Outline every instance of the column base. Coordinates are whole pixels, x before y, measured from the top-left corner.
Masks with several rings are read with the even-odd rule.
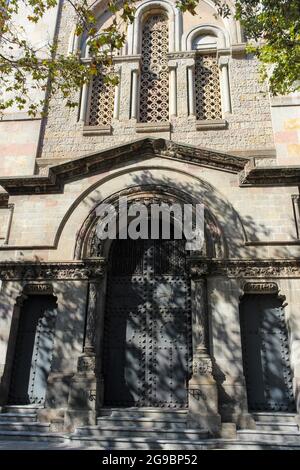
[[[91,425],[96,424],[97,394],[98,392],[98,381],[96,377],[95,368],[96,360],[95,355],[84,354],[78,358],[78,372],[73,376],[71,381],[67,408],[64,419],[64,429],[69,432],[73,431],[75,427],[83,425]]]
[[[219,436],[221,429],[221,418],[218,412],[218,395],[216,383],[212,375],[206,375],[200,376],[194,376],[189,382],[189,407],[187,425],[191,428],[198,428],[207,429],[212,436]]]
[[[76,428],[80,426],[91,425],[95,425],[97,419],[96,410],[66,410],[64,418],[64,431],[69,432],[73,432]]]

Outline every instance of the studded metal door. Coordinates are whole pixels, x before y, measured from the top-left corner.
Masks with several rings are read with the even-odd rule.
[[[272,295],[252,295],[248,294],[242,299],[240,312],[243,355],[244,372],[246,381],[249,411],[295,411],[295,406],[292,385],[292,374],[289,361],[289,355],[288,334],[282,304],[278,298]]]
[[[185,270],[185,248],[183,240],[117,240],[113,246],[111,256],[111,268],[108,281],[105,326],[104,375],[105,387],[105,406],[171,407],[178,408],[187,406],[187,384],[189,365],[191,337],[190,298],[188,281]]]
[[[21,310],[16,341],[15,354],[13,364],[9,397],[9,404],[43,404],[45,397],[47,380],[51,365],[54,334],[56,315],[56,302],[53,296],[30,296],[24,303]]]

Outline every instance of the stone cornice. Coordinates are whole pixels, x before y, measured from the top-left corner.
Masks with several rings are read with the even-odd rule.
[[[33,262],[27,261],[21,262],[0,262],[0,280],[20,280],[24,281],[29,280],[90,280],[100,278],[104,275],[105,269],[105,260],[100,258],[96,260],[92,260],[64,262]]]
[[[94,153],[50,167],[47,176],[9,177],[0,178],[0,184],[10,195],[27,194],[45,194],[62,192],[65,184],[70,181],[81,179],[102,171],[107,171],[120,164],[124,164],[125,160],[136,159],[139,154],[142,160],[143,157],[156,156],[188,162],[237,174],[244,168],[249,159],[238,157],[223,153],[207,149],[195,147],[183,144],[179,144],[160,138],[147,138],[134,141],[133,142]]]
[[[240,182],[240,186],[260,186],[264,187],[269,186],[300,186],[300,166],[284,166],[262,167],[256,167],[254,159],[251,159],[240,174],[239,177]]]
[[[256,167],[254,159],[227,154],[208,149],[177,143],[161,138],[154,138],[147,137],[132,142],[100,151],[56,165],[48,167],[48,175],[21,176],[17,177],[0,177],[0,185],[6,190],[9,195],[30,194],[46,194],[63,192],[64,186],[68,182],[81,179],[104,171],[108,171],[131,160],[137,161],[137,157],[143,159],[157,156],[168,159],[180,161],[235,174],[239,174],[240,186],[271,186],[290,185],[295,186],[300,185],[300,166],[282,167]]]

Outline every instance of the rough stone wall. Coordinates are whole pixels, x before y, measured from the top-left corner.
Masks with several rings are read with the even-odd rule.
[[[171,119],[172,132],[150,132],[146,135],[161,137],[177,141],[224,151],[229,151],[265,150],[274,149],[274,143],[269,99],[264,87],[258,83],[258,64],[253,58],[249,57],[243,59],[230,59],[230,77],[232,108],[232,113],[225,116],[228,123],[228,129],[220,130],[205,130],[197,131],[195,118],[179,117]],[[112,135],[83,136],[83,123],[77,120],[78,116],[78,109],[69,110],[64,108],[62,100],[56,99],[53,103],[48,117],[42,154],[42,158],[75,158],[90,152],[124,143],[144,136],[145,134],[137,133],[135,120],[125,119],[112,122]],[[121,85],[124,89],[124,93],[129,95],[130,91],[129,75],[126,71],[127,63],[123,67]],[[125,112],[124,107],[121,112]]]
[[[196,118],[179,115],[175,118],[171,118],[171,132],[148,132],[147,135],[166,138],[179,142],[191,143],[195,145],[225,151],[250,151],[274,149],[274,141],[272,127],[269,96],[264,85],[258,83],[258,62],[250,56],[242,58],[236,58],[230,57],[229,65],[232,111],[224,116],[228,123],[228,129],[220,130],[196,130]],[[41,155],[43,159],[72,159],[97,150],[114,146],[142,137],[146,134],[136,131],[136,121],[129,118],[131,69],[132,65],[127,61],[121,63],[121,70],[120,115],[118,120],[112,120],[112,135],[83,135],[83,122],[78,121],[78,109],[69,110],[65,108],[62,100],[58,97],[53,99],[46,125],[43,147]],[[73,25],[73,16],[66,6],[61,22],[59,38],[61,51],[66,52]],[[177,106],[178,110],[186,108],[188,97],[177,92]],[[207,11],[205,18],[199,17],[199,24],[209,20]],[[185,21],[185,28],[189,29],[195,25]],[[215,24],[215,20],[211,14],[211,23]],[[79,101],[79,94],[74,98]],[[181,74],[178,69],[177,75]]]

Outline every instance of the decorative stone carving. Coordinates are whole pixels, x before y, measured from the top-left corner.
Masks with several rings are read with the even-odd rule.
[[[101,278],[104,274],[104,268],[105,262],[102,258],[95,260],[87,260],[83,262],[53,262],[43,262],[39,263],[24,261],[26,262],[0,262],[0,279],[5,280],[39,280],[43,279],[48,280],[84,280]]]
[[[87,355],[83,355],[78,358],[78,372],[90,372],[94,373],[95,371],[95,356]]]
[[[29,283],[24,286],[23,293],[29,295],[29,294],[34,295],[34,294],[45,295],[52,295],[53,293],[53,287],[51,284],[39,283]]]
[[[94,282],[89,282],[89,286],[88,307],[87,312],[86,331],[85,335],[84,354],[94,354],[95,350],[95,338],[97,315],[97,297],[98,285]]]
[[[189,273],[191,278],[196,280],[208,274],[208,264],[204,262],[202,263],[197,265],[192,263],[189,264]]]
[[[273,293],[277,294],[279,290],[277,284],[272,282],[248,282],[244,284],[243,289],[245,294],[273,294]]]
[[[194,59],[196,54],[195,52],[191,51],[182,51],[178,52],[172,52],[167,54],[169,60],[173,60],[190,59]]]
[[[62,192],[65,183],[83,178],[93,174],[97,171],[101,172],[111,168],[112,164],[116,166],[120,163],[124,164],[125,159],[133,158],[135,161],[138,156],[160,155],[169,159],[174,157],[184,162],[192,162],[195,164],[227,170],[236,174],[242,171],[249,159],[182,144],[176,144],[164,139],[155,139],[148,137],[147,138],[122,145],[117,148],[108,149],[50,167],[47,176],[35,175],[31,177],[0,177],[0,183],[9,194],[43,194],[58,193]],[[296,171],[294,168],[294,175]]]
[[[300,277],[300,260],[222,260],[213,260],[208,262],[209,268],[209,275],[216,276],[221,276],[244,279],[245,278],[289,278],[287,277],[296,278]]]
[[[141,202],[146,205],[163,203],[170,204],[191,204],[196,203],[189,194],[163,185],[152,185],[139,185],[128,188],[102,201],[115,207],[116,212],[118,212],[119,197],[126,196],[129,204],[132,203]],[[102,241],[96,236],[96,226],[98,220],[95,207],[84,222],[77,236],[75,251],[75,258],[80,259],[87,257],[90,258],[100,258],[104,256]],[[196,255],[206,256],[212,258],[220,258],[225,256],[225,251],[224,243],[221,229],[214,217],[206,208],[204,213],[205,221],[205,244],[200,254],[198,251]]]
[[[196,356],[193,360],[193,375],[212,375],[213,372],[212,361],[210,357],[198,357]]]

